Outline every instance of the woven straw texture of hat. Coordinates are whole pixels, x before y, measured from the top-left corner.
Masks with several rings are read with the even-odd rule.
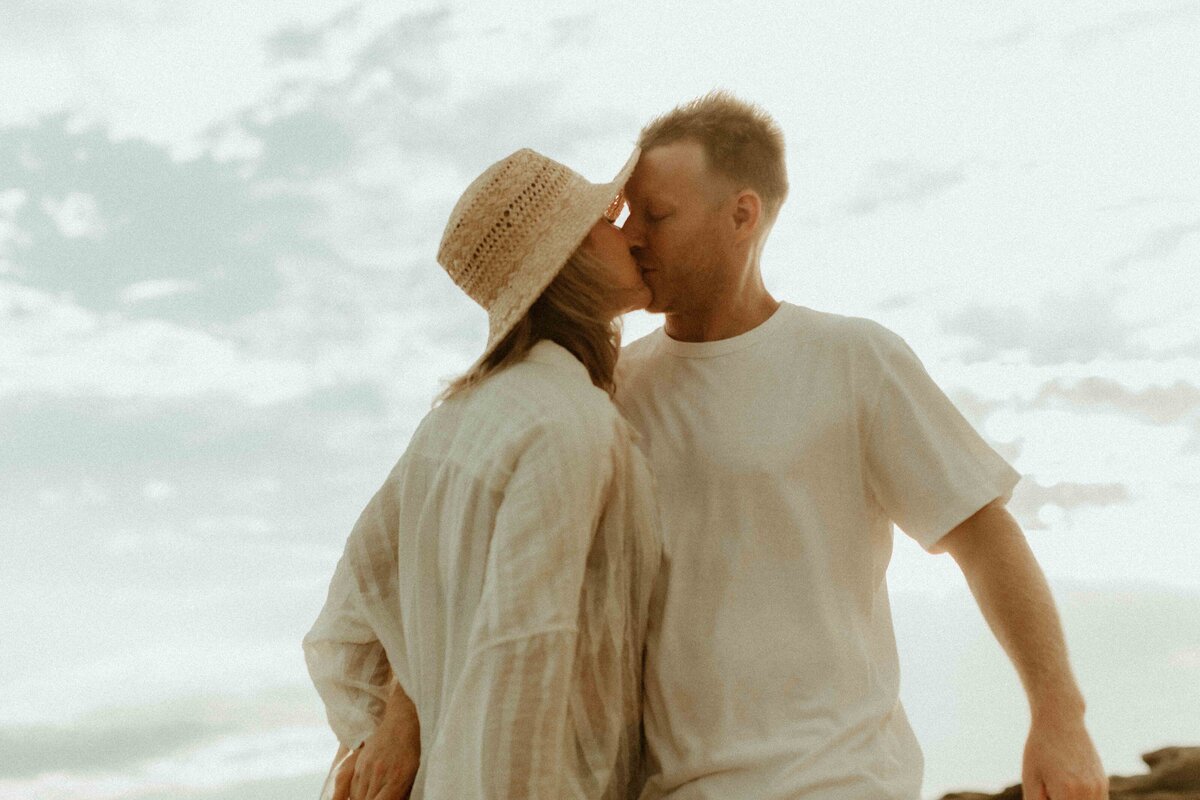
[[[492,165],[470,184],[452,210],[436,257],[457,285],[489,313],[489,338],[482,358],[486,357],[529,309],[604,214],[629,177],[639,155],[636,150],[612,182],[594,185],[567,167],[530,149],[522,149]]]

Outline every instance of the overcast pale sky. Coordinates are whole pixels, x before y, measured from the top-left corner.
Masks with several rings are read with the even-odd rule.
[[[786,130],[792,192],[764,257],[765,280],[776,295],[818,309],[871,317],[903,334],[965,414],[1026,476],[1012,503],[1058,595],[1095,737],[1110,772],[1138,772],[1138,754],[1167,744],[1200,744],[1200,137],[1200,2],[1043,2],[611,3],[594,13],[568,3],[357,3],[287,0],[174,4],[159,0],[0,0],[0,508],[0,642],[0,798],[255,800],[315,796],[334,746],[299,652],[351,523],[398,456],[443,379],[472,362],[485,338],[485,316],[454,288],[432,257],[455,197],[482,168],[521,146],[535,147],[599,181],[611,178],[649,117],[719,85],[765,106]],[[949,559],[929,557],[900,534],[890,574],[908,710],[926,750],[926,796],[958,787],[996,788],[1017,779],[1027,716],[1019,686]],[[627,339],[652,330],[659,320],[641,313],[627,319]]]

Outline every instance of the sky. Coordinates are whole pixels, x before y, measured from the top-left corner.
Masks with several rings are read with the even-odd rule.
[[[611,3],[596,11],[572,3],[283,1],[178,4],[155,0],[0,0],[0,442],[0,797],[99,800],[294,798],[316,794],[335,745],[305,671],[298,641],[316,616],[345,536],[446,379],[472,362],[486,339],[486,319],[435,265],[436,242],[457,195],[488,164],[530,146],[604,182],[624,163],[643,123],[681,102],[721,86],[765,107],[784,128],[792,190],[763,257],[764,279],[774,295],[811,308],[873,318],[903,335],[963,413],[1025,476],[1010,504],[1053,586],[1096,743],[1110,773],[1138,773],[1142,751],[1200,743],[1200,137],[1200,2],[981,2]],[[957,788],[995,789],[1017,780],[1028,715],[1019,684],[949,558],[928,556],[900,532],[889,576],[902,664],[902,697],[926,754],[926,797]],[[654,330],[661,320],[639,313],[625,319],[627,340]]]

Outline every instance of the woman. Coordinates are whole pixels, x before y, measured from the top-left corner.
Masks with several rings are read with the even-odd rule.
[[[618,314],[645,306],[652,299],[612,215],[637,153],[611,184],[594,185],[547,157],[524,149],[493,165],[469,186],[451,214],[437,256],[454,281],[489,312],[489,342],[476,365],[449,386],[353,529],[332,580],[326,604],[304,642],[307,663],[343,750],[351,754],[377,730],[388,694],[410,698],[419,721],[420,762],[412,798],[621,797],[638,766],[641,663],[649,597],[661,554],[650,475],[610,397],[619,345]],[[373,786],[365,796],[392,795]]]

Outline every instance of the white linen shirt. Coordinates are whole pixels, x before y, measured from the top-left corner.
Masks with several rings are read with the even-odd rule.
[[[541,340],[522,361],[435,408],[423,420],[406,451],[353,527],[330,585],[327,602],[304,641],[305,659],[339,741],[354,748],[375,729],[394,677],[415,704],[420,722],[422,758],[411,798],[623,798],[640,767],[640,712],[642,656],[650,597],[661,554],[652,479],[627,426],[606,394],[593,385],[584,366],[559,344]]]

